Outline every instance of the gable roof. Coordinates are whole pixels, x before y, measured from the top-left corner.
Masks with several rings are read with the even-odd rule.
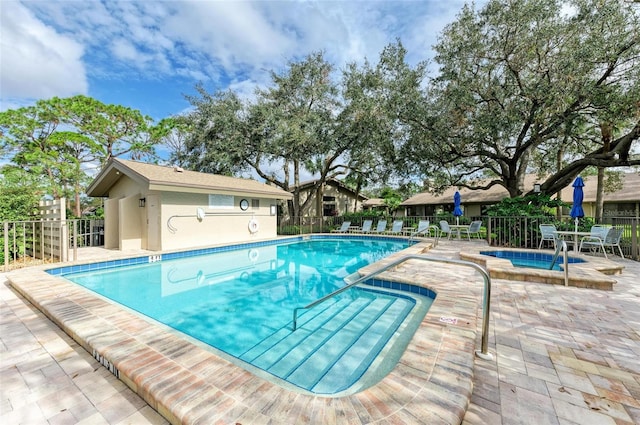
[[[145,186],[150,190],[200,193],[221,192],[219,191],[261,195],[268,198],[277,199],[291,199],[292,195],[282,189],[253,180],[184,170],[178,167],[163,166],[115,158],[111,158],[89,186],[86,195],[94,197],[107,197],[111,188],[124,175]]]
[[[605,202],[618,202],[622,203],[633,202],[640,202],[640,174],[636,173],[625,173],[621,175],[622,188],[614,192],[604,192],[603,197]],[[597,176],[593,175],[582,178],[585,184],[583,189],[584,197],[583,202],[589,203],[596,202],[597,186]],[[572,202],[573,188],[571,185],[562,189],[561,194],[563,201]]]
[[[488,204],[497,203],[509,196],[508,192],[503,186],[497,185],[487,190],[473,190],[466,188],[460,188],[459,190],[463,204]],[[604,200],[607,202],[640,202],[640,175],[636,173],[626,173],[622,175],[623,187],[622,189],[612,193],[604,193]],[[453,186],[444,191],[441,195],[436,195],[430,192],[423,192],[415,195],[404,201],[401,206],[427,205],[438,205],[453,204],[453,197],[457,189]],[[595,202],[596,198],[597,184],[597,176],[582,177],[586,185],[583,189],[584,193],[584,202]],[[535,183],[544,181],[532,174],[525,176],[525,188],[532,188]],[[568,202],[571,202],[573,191],[573,187],[569,186],[561,190],[562,199]]]
[[[363,206],[372,207],[386,207],[385,200],[382,198],[372,198],[365,200],[362,204]]]
[[[442,194],[437,195],[427,191],[419,193],[402,202],[400,206],[427,205],[440,205],[453,204],[453,198],[456,191],[460,192],[462,203],[466,205],[480,203],[497,203],[509,196],[508,191],[502,186],[496,185],[486,190],[472,190],[464,187],[459,189],[455,187],[448,187]],[[525,176],[525,187],[532,187],[537,180],[534,174]]]

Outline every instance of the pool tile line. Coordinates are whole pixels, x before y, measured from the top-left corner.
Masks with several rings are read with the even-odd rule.
[[[481,284],[461,296],[455,282],[448,280],[422,282],[409,279],[404,282],[428,286],[438,296],[395,369],[377,384],[359,393],[334,399],[292,392],[245,371],[190,342],[190,355],[186,355],[183,339],[125,310],[121,310],[94,296],[86,290],[40,270],[28,269],[14,272],[8,276],[13,286],[89,352],[96,351],[117,368],[123,382],[172,423],[212,423],[227,419],[241,423],[243,418],[262,419],[269,418],[264,412],[278,412],[284,423],[330,423],[323,420],[334,416],[339,424],[340,413],[335,406],[340,401],[341,409],[356,412],[358,423],[386,420],[392,423],[414,424],[416,417],[424,417],[426,409],[435,423],[459,424],[464,416],[472,391],[473,362]],[[454,315],[461,320],[455,325],[442,323],[438,319],[443,315]],[[398,273],[392,272],[380,276],[385,280],[396,280]],[[149,331],[138,335],[129,333],[128,329],[142,329],[146,326]],[[305,407],[292,408],[286,401],[292,398]],[[148,341],[157,333],[169,334],[155,342]],[[380,411],[380,397],[385,397],[384,412]],[[279,394],[276,398],[265,399],[263,394]],[[185,388],[174,383],[189,382]],[[119,321],[111,321],[115,314],[119,316]],[[195,366],[190,359],[201,360]],[[422,251],[426,247],[411,247]],[[456,360],[450,360],[452,351]]]
[[[46,267],[47,273],[58,276],[68,274],[108,269],[110,268],[146,264],[155,262],[171,260],[231,251],[249,249],[285,243],[297,242],[303,240],[320,240],[340,238],[346,238],[360,240],[387,240],[407,241],[408,237],[388,236],[374,236],[347,234],[334,235],[326,234],[315,234],[313,235],[288,237],[229,245],[216,246],[197,249],[184,250],[159,254],[150,252],[146,255],[105,261],[94,261],[85,263],[81,262],[67,266],[55,267]]]

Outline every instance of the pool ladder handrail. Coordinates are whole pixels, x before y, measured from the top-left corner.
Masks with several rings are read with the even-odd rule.
[[[439,241],[440,235],[440,229],[439,227],[434,225],[430,225],[428,228],[430,234],[431,230],[433,230],[434,234],[432,246],[433,248],[437,247]],[[408,242],[410,244],[416,240],[419,233],[417,230],[410,235]]]
[[[459,265],[472,268],[479,272],[482,276],[484,281],[483,312],[481,350],[476,350],[475,354],[479,357],[486,360],[492,360],[493,356],[488,351],[489,317],[490,313],[491,279],[488,273],[484,268],[477,264],[472,262],[433,256],[427,256],[423,254],[410,254],[379,268],[374,271],[323,297],[303,307],[298,307],[293,310],[293,331],[297,330],[297,325],[298,311],[311,308],[329,299],[350,288],[374,277],[408,260],[418,260],[436,262]]]
[[[556,240],[556,247],[553,258],[550,265],[549,270],[552,270],[561,252],[563,253],[563,262],[564,280],[565,286],[569,286],[568,283],[569,279],[568,278],[568,250],[566,242],[563,240]]]

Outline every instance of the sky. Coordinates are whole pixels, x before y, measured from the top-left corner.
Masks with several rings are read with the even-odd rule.
[[[230,89],[249,99],[256,88],[270,84],[270,71],[283,72],[288,62],[299,60],[318,50],[339,70],[349,62],[363,63],[365,59],[376,64],[383,47],[400,39],[408,52],[408,61],[412,64],[433,58],[432,48],[445,25],[453,21],[464,4],[465,0],[329,1],[253,1],[67,0],[0,0],[0,111],[33,104],[38,99],[87,95],[108,104],[117,104],[136,109],[156,120],[184,112],[190,107],[184,95],[196,95],[195,84],[202,83],[208,92]],[[476,1],[476,7],[486,1]]]

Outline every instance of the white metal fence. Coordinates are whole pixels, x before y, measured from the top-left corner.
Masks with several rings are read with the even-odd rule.
[[[3,271],[25,266],[64,261],[77,259],[77,248],[89,246],[104,246],[104,221],[95,219],[75,219],[72,220],[3,221],[0,230],[0,261]],[[560,220],[550,217],[484,217],[461,217],[461,223],[467,223],[473,220],[481,220],[483,224],[481,235],[493,246],[499,246],[519,248],[538,248],[541,236],[539,229],[540,224],[554,224],[559,230],[573,230],[575,225],[572,219],[567,217]],[[604,224],[624,228],[621,244],[625,257],[640,261],[640,217],[606,217],[599,223],[590,218],[580,219],[580,230],[587,232],[592,224]],[[339,227],[345,219],[341,217],[303,217],[295,220],[281,221],[278,226],[278,235],[292,235],[316,233],[327,233]],[[387,217],[389,229],[393,220],[402,219],[404,228],[416,228],[420,220],[429,220],[436,226],[442,218],[453,224],[456,220],[452,218],[415,216],[413,217]],[[348,219],[353,226],[361,226],[366,217]]]
[[[538,248],[541,237],[539,228],[540,224],[553,224],[560,230],[575,230],[575,221],[569,217],[565,217],[559,220],[553,217],[498,217],[480,216],[478,217],[460,217],[460,224],[469,223],[473,220],[481,220],[483,224],[481,235],[493,246],[499,246],[517,248]],[[589,231],[591,226],[595,224],[609,225],[623,228],[623,235],[620,243],[625,256],[640,262],[640,217],[606,217],[597,224],[594,219],[587,217],[579,220],[579,231]],[[279,223],[278,233],[284,235],[315,233],[326,233],[340,227],[345,217],[302,217]],[[441,220],[445,220],[452,224],[456,221],[452,216],[443,217],[429,216],[412,216],[410,217],[380,217],[373,220],[387,219],[389,229],[393,220],[403,220],[403,226],[407,228],[417,228],[419,220],[430,220],[431,224],[438,225]],[[364,220],[371,217],[348,218],[352,226],[361,226]]]

